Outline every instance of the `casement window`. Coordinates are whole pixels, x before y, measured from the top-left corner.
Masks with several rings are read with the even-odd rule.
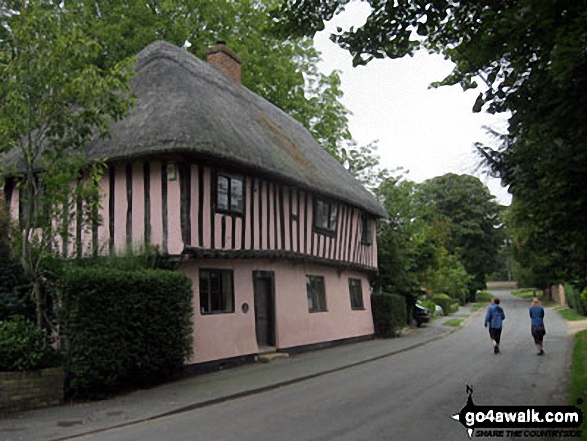
[[[307,275],[306,278],[308,305],[309,312],[322,312],[327,311],[326,306],[325,287],[324,280],[324,276]]]
[[[350,295],[351,307],[354,310],[364,310],[364,307],[362,291],[362,284],[360,279],[349,278],[348,281]]]
[[[373,245],[373,223],[371,218],[367,214],[363,213],[361,217],[361,241],[363,245]]]
[[[201,269],[199,278],[200,304],[200,312],[204,314],[229,313],[234,312],[234,294],[233,271],[221,269]]]
[[[242,177],[219,173],[216,177],[216,190],[215,195],[216,207],[216,211],[219,212],[237,215],[242,215],[244,211],[244,186]]]
[[[314,205],[314,226],[317,232],[324,234],[335,234],[337,227],[338,209],[338,205],[332,202],[317,198]]]

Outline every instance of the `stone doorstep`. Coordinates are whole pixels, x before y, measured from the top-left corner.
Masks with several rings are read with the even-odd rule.
[[[285,353],[275,352],[269,352],[265,353],[260,353],[258,356],[258,361],[262,363],[269,363],[280,359],[284,359],[289,357],[289,354]]]

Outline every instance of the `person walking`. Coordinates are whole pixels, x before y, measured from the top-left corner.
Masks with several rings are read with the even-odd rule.
[[[541,356],[544,355],[543,344],[543,338],[546,333],[543,320],[545,315],[543,307],[540,305],[540,301],[536,298],[533,298],[529,312],[531,320],[531,333],[534,339],[535,344],[537,349],[537,355]]]
[[[502,327],[502,323],[505,318],[505,314],[503,310],[500,305],[500,299],[496,297],[492,298],[492,303],[488,308],[485,319],[485,327],[489,327],[489,334],[493,344],[494,348],[494,353],[496,354],[500,352],[499,346],[501,337]]]

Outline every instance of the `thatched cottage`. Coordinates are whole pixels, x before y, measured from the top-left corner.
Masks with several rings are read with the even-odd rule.
[[[343,167],[326,152],[300,123],[240,84],[240,59],[222,43],[209,50],[209,64],[166,42],[154,42],[138,54],[133,82],[136,104],[128,117],[113,126],[111,139],[96,141],[89,146],[89,155],[108,159],[109,168],[101,184],[103,199],[102,223],[91,232],[83,232],[83,243],[105,244],[107,250],[121,251],[132,245],[155,245],[165,254],[181,259],[180,269],[192,279],[194,295],[194,356],[190,363],[201,363],[254,355],[268,347],[288,351],[323,343],[373,335],[368,279],[377,269],[376,219],[386,215],[381,206]],[[11,212],[18,214],[18,187],[10,190]]]

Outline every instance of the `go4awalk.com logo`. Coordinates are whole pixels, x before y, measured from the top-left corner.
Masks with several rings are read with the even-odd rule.
[[[467,430],[469,437],[495,437],[578,438],[582,435],[579,429],[583,421],[582,411],[578,407],[572,406],[476,406],[472,400],[473,388],[467,385],[468,398],[467,403],[459,413],[452,415],[453,419],[460,422]]]

